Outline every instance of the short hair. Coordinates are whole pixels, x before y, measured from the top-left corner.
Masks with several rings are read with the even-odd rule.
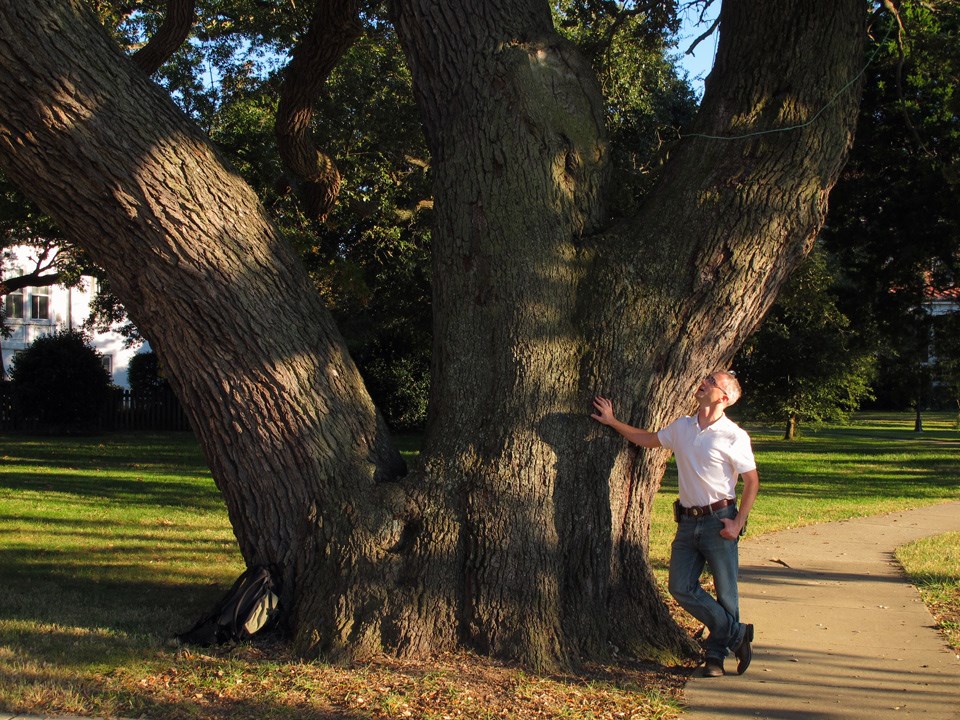
[[[719,375],[723,376],[722,388],[728,399],[727,407],[732,406],[740,399],[742,392],[741,386],[734,372],[729,370],[714,371],[714,376]]]

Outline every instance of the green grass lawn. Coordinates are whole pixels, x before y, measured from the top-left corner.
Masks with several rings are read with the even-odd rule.
[[[896,555],[912,581],[918,588],[925,603],[936,619],[938,625],[951,647],[960,655],[960,533],[955,532],[922,539],[898,549]]]
[[[177,718],[341,718],[353,720],[394,717],[442,718],[446,707],[470,718],[503,717],[651,718],[677,716],[668,680],[638,672],[610,679],[534,678],[514,669],[457,658],[438,659],[430,671],[388,660],[357,670],[302,663],[281,648],[233,647],[200,652],[170,646],[166,640],[209,608],[243,568],[220,497],[194,440],[187,434],[119,434],[96,438],[0,438],[0,710]],[[949,415],[926,416],[924,434],[915,434],[910,416],[862,416],[849,426],[820,428],[791,443],[781,441],[779,429],[750,427],[760,467],[762,491],[751,518],[751,534],[811,523],[881,513],[960,497],[960,437]],[[674,527],[668,509],[676,490],[676,478],[668,471],[653,523],[651,553],[655,566],[664,567]],[[409,457],[416,453],[416,440],[404,437],[401,447]],[[921,558],[942,554],[936,546],[917,550]],[[951,580],[957,588],[956,565]]]
[[[0,708],[30,707],[31,693],[40,693],[39,708],[48,700],[56,711],[84,711],[92,678],[120,667],[136,669],[150,663],[165,639],[209,606],[243,567],[221,500],[192,434],[138,434],[89,439],[0,437],[0,576],[4,580],[0,595]]]

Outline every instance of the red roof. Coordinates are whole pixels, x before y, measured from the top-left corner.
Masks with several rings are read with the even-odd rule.
[[[925,289],[925,294],[928,299],[934,301],[949,301],[960,302],[960,287],[944,288],[945,289],[938,288],[928,285]]]

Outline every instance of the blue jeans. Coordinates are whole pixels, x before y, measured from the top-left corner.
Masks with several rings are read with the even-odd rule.
[[[708,628],[710,634],[704,644],[707,658],[722,659],[741,644],[747,627],[739,622],[738,565],[738,540],[724,540],[719,533],[723,526],[720,518],[733,518],[737,513],[737,507],[732,505],[706,516],[696,517],[681,516],[671,553],[669,572],[669,590],[680,606]],[[716,587],[716,599],[702,588],[700,580],[705,564],[709,564]]]

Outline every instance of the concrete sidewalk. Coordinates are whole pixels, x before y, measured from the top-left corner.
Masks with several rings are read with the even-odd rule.
[[[746,718],[822,720],[883,720],[890,718],[960,719],[960,659],[947,648],[915,588],[906,581],[894,555],[895,548],[920,538],[960,530],[960,503],[949,503],[886,515],[806,527],[748,539],[741,544],[741,617],[756,626],[752,665],[743,676],[736,676],[736,657],[727,657],[726,668],[732,674],[718,678],[692,677],[685,690],[688,707],[683,720]]]

